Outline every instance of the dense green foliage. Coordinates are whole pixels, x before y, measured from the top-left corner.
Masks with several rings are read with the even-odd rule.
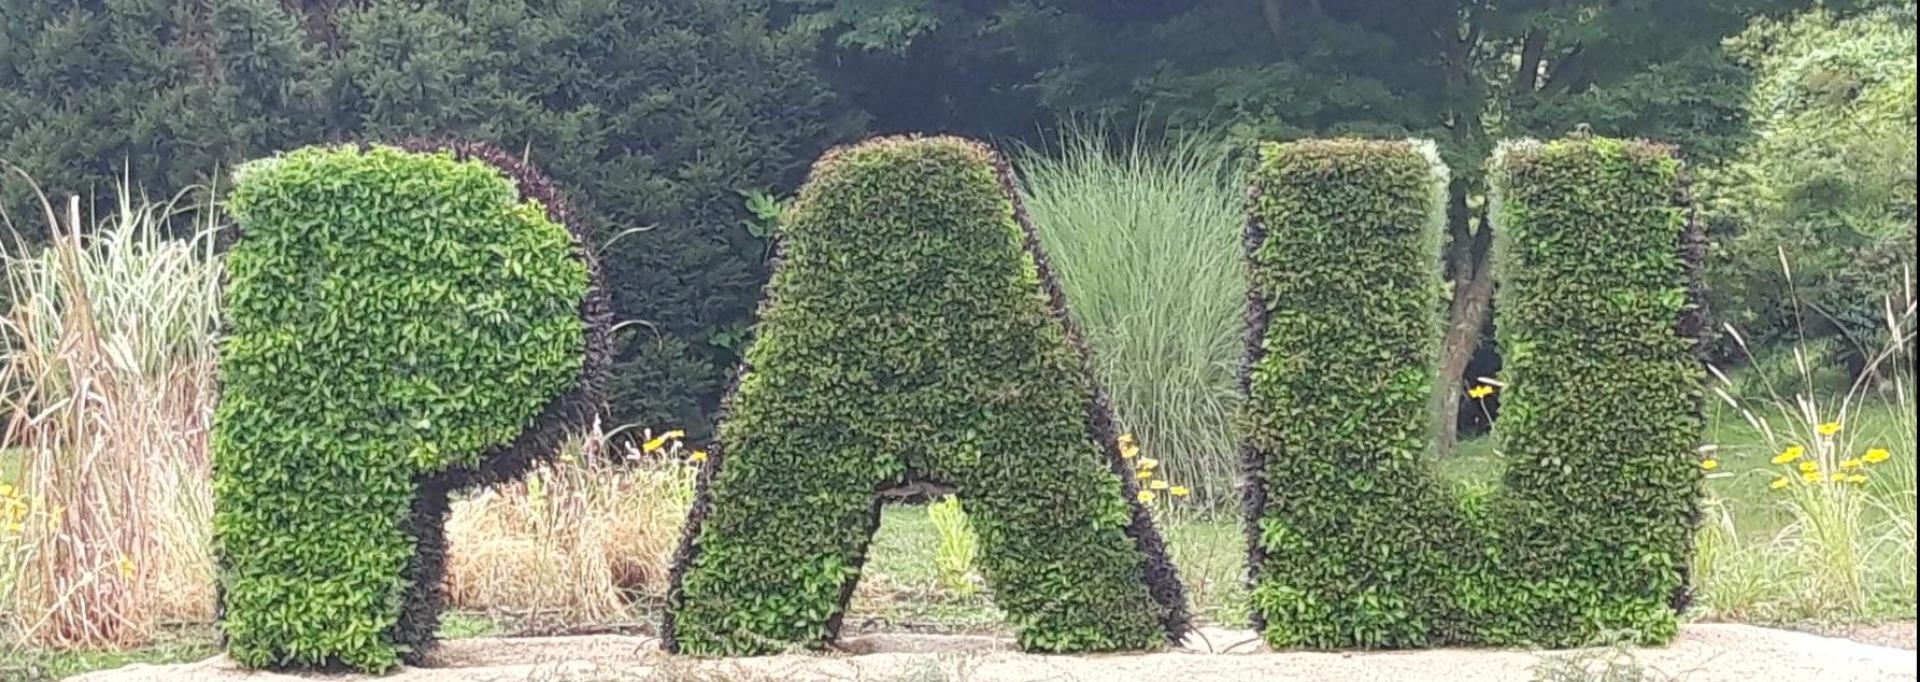
[[[1429,150],[1407,142],[1325,141],[1264,146],[1256,169],[1249,230],[1250,318],[1261,321],[1261,340],[1249,357],[1244,431],[1251,475],[1250,535],[1256,579],[1252,607],[1275,647],[1406,647],[1428,643],[1437,633],[1463,630],[1449,599],[1457,576],[1435,553],[1470,543],[1462,526],[1447,514],[1439,481],[1426,471],[1428,392],[1438,351],[1442,169]]]
[[[0,162],[20,167],[56,198],[70,192],[107,199],[126,172],[135,186],[166,195],[192,184],[210,184],[225,165],[312,140],[317,116],[299,26],[274,0],[209,0],[192,2],[95,0],[56,3],[39,0],[0,0]],[[31,189],[16,177],[0,178],[0,207],[27,226],[35,226]]]
[[[1730,165],[1708,176],[1707,191],[1722,249],[1714,261],[1716,313],[1762,343],[1778,338],[1827,340],[1856,373],[1886,340],[1885,296],[1910,286],[1915,248],[1915,12],[1910,0],[1848,19],[1820,10],[1783,21],[1759,21],[1732,45],[1757,74],[1752,96],[1756,139]]]
[[[745,334],[763,278],[765,245],[746,230],[738,190],[769,190],[794,180],[806,161],[851,126],[811,67],[812,50],[794,35],[768,28],[764,0],[463,0],[283,3],[276,0],[0,0],[0,159],[20,166],[53,195],[106,196],[125,167],[138,188],[169,194],[191,183],[209,184],[235,162],[319,141],[449,136],[490,142],[536,162],[570,190],[603,253],[625,339],[610,419],[704,431]],[[28,188],[8,173],[0,197],[15,216],[31,215]]]
[[[1248,240],[1251,288],[1249,317],[1258,335],[1248,352],[1245,438],[1250,476],[1249,532],[1255,576],[1252,601],[1258,623],[1275,647],[1404,647],[1458,644],[1567,646],[1587,643],[1619,629],[1656,642],[1673,636],[1676,619],[1668,600],[1681,587],[1699,472],[1691,451],[1698,436],[1699,368],[1679,324],[1690,315],[1676,164],[1663,150],[1601,139],[1514,148],[1495,163],[1502,231],[1500,329],[1509,357],[1507,419],[1497,429],[1509,457],[1505,490],[1459,497],[1432,471],[1425,412],[1439,345],[1440,243],[1445,174],[1432,152],[1415,142],[1328,141],[1265,146],[1255,172]]]
[[[1184,599],[1150,518],[1136,500],[1101,398],[1096,395],[1037,246],[1018,221],[1010,178],[983,146],[953,138],[886,138],[833,152],[819,162],[785,226],[781,264],[773,275],[761,327],[719,435],[720,450],[694,510],[675,573],[664,635],[671,650],[710,655],[765,653],[833,638],[879,520],[879,490],[902,481],[940,481],[956,486],[979,536],[981,568],[1025,649],[1056,652],[1145,649],[1184,631]]]
[[[229,204],[244,234],[229,253],[219,399],[212,439],[216,499],[215,530],[223,574],[224,628],[234,659],[255,666],[344,665],[373,672],[388,669],[432,632],[434,614],[415,614],[419,576],[439,576],[418,562],[440,560],[417,524],[440,524],[448,488],[503,454],[551,404],[581,382],[588,345],[583,313],[589,285],[589,265],[575,255],[573,239],[540,202],[522,199],[513,181],[485,162],[381,147],[306,148],[243,166]]]
[[[1024,199],[1067,298],[1092,350],[1095,373],[1112,398],[1115,417],[1123,431],[1134,434],[1146,453],[1164,462],[1168,479],[1192,486],[1201,502],[1237,504],[1240,480],[1238,448],[1230,426],[1237,409],[1236,368],[1243,344],[1244,269],[1237,248],[1244,219],[1243,163],[1226,147],[1202,137],[1185,137],[1159,146],[1141,141],[1115,148],[1095,133],[1081,130],[1044,149],[1029,149],[1017,159]]]
[[[1701,325],[1697,290],[1702,244],[1681,202],[1681,166],[1669,147],[1606,139],[1570,139],[1559,142],[1510,144],[1493,160],[1497,272],[1501,285],[1496,322],[1505,355],[1503,417],[1494,430],[1508,457],[1504,495],[1496,506],[1506,539],[1504,562],[1515,582],[1507,596],[1529,605],[1521,623],[1569,644],[1614,629],[1631,630],[1644,640],[1665,640],[1675,633],[1673,608],[1685,603],[1701,479],[1699,460],[1705,369],[1696,353]]]

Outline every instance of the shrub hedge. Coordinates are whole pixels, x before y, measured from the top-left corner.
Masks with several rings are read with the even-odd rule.
[[[1091,377],[1061,295],[1015,197],[1009,168],[981,144],[954,138],[882,138],[831,152],[819,161],[787,224],[748,367],[733,391],[674,569],[662,636],[669,651],[709,655],[759,654],[833,639],[879,521],[879,490],[910,480],[956,485],[980,537],[983,572],[1026,649],[1056,652],[1141,649],[1184,634],[1187,619],[1180,584],[1117,445],[1105,399]]]
[[[1427,145],[1413,142],[1335,140],[1266,145],[1253,174],[1247,242],[1250,270],[1248,355],[1244,370],[1248,524],[1255,622],[1275,647],[1392,648],[1456,644],[1568,646],[1627,630],[1646,642],[1671,638],[1686,565],[1699,470],[1695,459],[1702,369],[1692,353],[1698,332],[1691,285],[1699,255],[1680,204],[1678,164],[1663,148],[1604,139],[1510,146],[1493,164],[1500,243],[1500,340],[1508,357],[1503,417],[1496,431],[1510,460],[1503,490],[1460,496],[1431,471],[1425,418],[1438,350],[1445,170]]]
[[[1607,630],[1633,630],[1643,641],[1664,642],[1676,633],[1675,611],[1688,603],[1686,574],[1692,557],[1701,474],[1697,450],[1703,431],[1701,411],[1706,375],[1698,357],[1703,239],[1689,216],[1680,162],[1668,146],[1601,138],[1574,138],[1546,143],[1523,142],[1504,145],[1492,161],[1496,270],[1500,288],[1496,322],[1508,382],[1496,431],[1508,456],[1505,495],[1499,508],[1516,598],[1530,606],[1523,624],[1561,644],[1576,644]]]
[[[228,255],[218,401],[213,433],[216,544],[221,565],[222,625],[232,657],[248,666],[346,667],[379,672],[422,653],[437,628],[443,563],[442,527],[452,489],[516,475],[555,450],[560,437],[601,409],[608,358],[606,301],[594,285],[596,264],[569,227],[567,208],[542,177],[498,152],[472,145],[310,147],[241,167],[229,205],[242,233]]]

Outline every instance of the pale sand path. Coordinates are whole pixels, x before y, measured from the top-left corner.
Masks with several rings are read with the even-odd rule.
[[[1026,655],[1006,650],[1005,640],[974,637],[879,635],[848,640],[849,653],[789,655],[751,659],[701,660],[663,656],[649,637],[596,636],[537,639],[476,639],[447,642],[436,655],[433,668],[403,670],[386,677],[298,675],[240,671],[222,657],[192,664],[163,666],[141,665],[72,677],[67,682],[289,682],[311,680],[413,682],[768,682],[788,679],[803,682],[1292,682],[1319,681],[1388,682],[1531,682],[1543,661],[1576,653],[1452,649],[1377,653],[1266,652],[1244,631],[1206,630],[1185,648],[1152,654],[1062,657]],[[1614,654],[1683,682],[1875,682],[1916,680],[1916,652],[1808,634],[1740,625],[1686,625],[1679,640],[1668,648],[1631,650]]]

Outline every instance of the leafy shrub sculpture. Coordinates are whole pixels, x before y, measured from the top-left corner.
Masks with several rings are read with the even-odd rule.
[[[1445,172],[1428,146],[1413,142],[1319,141],[1266,146],[1254,174],[1247,245],[1251,271],[1245,455],[1251,478],[1248,503],[1255,620],[1274,647],[1411,647],[1456,644],[1564,646],[1625,630],[1650,643],[1671,638],[1684,589],[1699,472],[1695,457],[1703,370],[1692,352],[1698,332],[1691,287],[1700,256],[1680,202],[1679,164],[1665,148],[1611,139],[1509,145],[1493,163],[1502,294],[1498,320],[1509,386],[1498,431],[1509,459],[1504,491],[1461,498],[1428,469],[1425,413],[1439,345],[1440,243]]]
[[[748,351],[749,369],[737,382],[676,563],[662,635],[669,651],[711,655],[757,654],[834,639],[879,519],[881,489],[907,481],[937,481],[956,486],[980,536],[982,570],[1026,649],[1053,652],[1141,649],[1184,634],[1187,620],[1181,586],[1116,443],[1104,397],[1090,377],[1064,302],[1014,196],[1010,169],[978,143],[952,138],[884,138],[831,152],[818,163],[783,232],[782,259],[770,282],[758,338]]]
[[[380,672],[423,652],[438,624],[448,494],[456,488],[515,476],[554,451],[567,430],[594,415],[602,399],[606,358],[606,304],[594,284],[596,264],[569,228],[567,208],[541,175],[484,146],[410,147],[311,147],[242,167],[229,205],[243,233],[229,255],[219,397],[212,440],[224,629],[234,659],[251,666],[337,666]]]

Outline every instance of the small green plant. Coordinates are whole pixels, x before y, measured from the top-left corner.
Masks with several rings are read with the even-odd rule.
[[[977,552],[977,538],[965,511],[957,497],[949,495],[927,507],[929,516],[938,533],[939,539],[935,559],[938,578],[943,586],[962,597],[971,597],[978,590],[972,578]]]
[[[1615,646],[1572,654],[1546,656],[1531,670],[1533,682],[1679,682],[1685,677],[1672,675],[1639,661],[1630,650],[1620,646]]]

